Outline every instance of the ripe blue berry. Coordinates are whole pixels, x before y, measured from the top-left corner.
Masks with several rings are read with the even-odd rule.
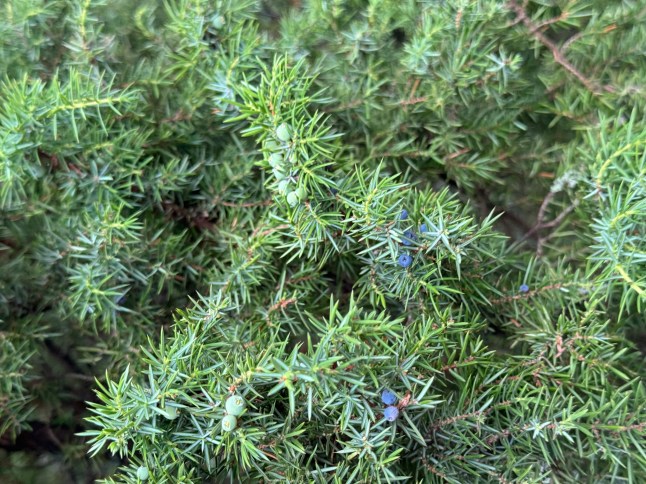
[[[412,263],[413,260],[411,256],[407,254],[401,254],[398,259],[398,263],[401,267],[405,268],[409,267]]]
[[[222,418],[221,425],[223,431],[228,432],[232,431],[233,430],[237,427],[237,419],[235,416],[231,415],[227,415]]]
[[[399,414],[399,411],[397,407],[393,406],[387,406],[384,411],[384,416],[387,421],[392,422],[396,420]]]
[[[234,416],[238,416],[242,414],[246,406],[246,402],[241,396],[237,395],[232,395],[226,400],[225,404],[225,408],[227,413]]]
[[[428,229],[426,224],[425,223],[420,226],[420,231],[421,233],[425,233],[428,232]]]
[[[529,286],[527,284],[523,284],[519,287],[519,291],[522,293],[527,293],[529,290]]]
[[[146,467],[142,466],[141,466],[137,469],[136,474],[138,479],[142,481],[146,481],[148,479],[149,475],[149,471]]]
[[[277,128],[276,133],[276,135],[278,139],[284,142],[288,142],[291,138],[291,130],[289,126],[285,123],[283,123]]]
[[[396,395],[392,392],[388,390],[383,390],[381,397],[382,402],[387,405],[392,405],[396,403],[397,399]]]
[[[401,212],[400,216],[400,220],[407,220],[409,216],[408,211],[405,209],[404,208]]]
[[[416,238],[415,234],[412,230],[408,230],[404,232],[404,236],[402,239],[402,244],[406,246],[410,246]]]

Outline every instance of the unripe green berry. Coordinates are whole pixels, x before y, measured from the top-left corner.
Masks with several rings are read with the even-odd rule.
[[[148,479],[149,475],[149,471],[146,467],[142,466],[140,466],[137,470],[136,474],[138,479],[142,481],[146,481]]]
[[[274,168],[273,171],[273,173],[277,180],[282,180],[287,177],[286,176],[279,168]]]
[[[284,194],[286,193],[288,188],[289,188],[290,180],[287,178],[284,179],[279,181],[278,185],[278,189],[280,192],[280,193]]]
[[[274,140],[270,139],[266,141],[265,142],[265,149],[273,152],[274,151],[278,150],[280,147],[280,145]]]
[[[299,202],[299,197],[296,191],[291,191],[291,192],[287,194],[287,200],[288,204],[292,207],[296,206]]]
[[[178,416],[178,412],[177,407],[172,406],[168,406],[164,408],[166,418],[170,420],[175,420]]]
[[[224,416],[221,422],[222,431],[229,432],[233,430],[237,427],[237,419],[235,416],[231,415],[228,415]]]
[[[277,128],[276,133],[276,135],[278,139],[284,142],[288,142],[291,138],[291,130],[289,126],[285,123],[283,123]]]
[[[242,414],[246,406],[246,402],[241,396],[237,395],[232,395],[226,400],[225,405],[226,412],[231,415],[238,416]]]
[[[272,153],[268,159],[269,164],[274,168],[276,168],[282,165],[284,160],[282,155],[278,153]]]
[[[212,17],[211,22],[213,28],[218,29],[222,28],[225,24],[225,18],[222,16],[217,14]]]
[[[296,190],[297,195],[300,201],[304,200],[307,196],[307,190],[305,187],[301,186],[299,186]]]

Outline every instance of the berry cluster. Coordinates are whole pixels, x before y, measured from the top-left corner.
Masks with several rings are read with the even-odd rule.
[[[402,240],[402,246],[410,247],[417,239],[417,234],[411,229],[409,229],[404,232]],[[399,256],[397,261],[399,265],[403,268],[407,268],[411,266],[413,259],[411,255],[404,253]],[[403,209],[399,216],[399,220],[402,221],[408,220],[409,214],[407,210]],[[420,226],[420,233],[425,233],[429,231],[425,223]]]
[[[391,422],[395,421],[398,417],[399,413],[399,409],[395,405],[397,402],[397,398],[395,394],[389,390],[385,389],[381,395],[381,399],[383,403],[387,405],[384,411],[384,417],[387,421]]]
[[[286,200],[289,205],[293,207],[305,199],[307,195],[307,191],[304,186],[299,186],[293,189],[292,188],[297,181],[292,165],[293,159],[290,153],[290,149],[289,144],[292,138],[293,131],[291,126],[286,123],[282,123],[275,131],[275,139],[271,139],[265,142],[264,148],[269,154],[267,161],[272,168],[274,176],[278,183],[278,190],[286,196]]]
[[[222,431],[229,432],[233,430],[237,427],[237,417],[243,413],[246,407],[246,402],[240,395],[232,395],[226,400],[225,405],[226,415],[222,418],[221,423]]]

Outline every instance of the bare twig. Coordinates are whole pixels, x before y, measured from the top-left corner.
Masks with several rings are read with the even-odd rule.
[[[600,94],[601,90],[595,83],[584,75],[564,56],[562,52],[556,44],[539,30],[545,25],[537,25],[528,17],[524,7],[515,0],[508,0],[507,5],[516,15],[515,23],[523,23],[528,29],[530,34],[551,51],[555,61],[563,67],[567,71],[579,80],[588,90],[594,94]],[[612,88],[606,87],[607,91]]]
[[[559,16],[549,19],[538,24],[535,28],[531,33],[533,33],[538,30],[543,29],[548,26],[566,19],[569,17],[569,12],[565,11],[567,12],[562,12]]]
[[[555,227],[561,224],[565,218],[578,206],[579,201],[575,200],[552,220],[546,222],[545,219],[548,207],[553,200],[557,192],[551,191],[544,197],[538,212],[536,222],[529,230],[518,242],[523,242],[541,230]],[[537,256],[542,255],[542,248],[545,242],[551,238],[554,234],[553,232],[545,236],[541,236],[537,238],[537,243],[536,252]]]
[[[219,201],[219,204],[226,207],[245,208],[255,207],[262,206],[269,206],[274,202],[271,200],[264,200],[262,201],[238,203],[232,202]]]

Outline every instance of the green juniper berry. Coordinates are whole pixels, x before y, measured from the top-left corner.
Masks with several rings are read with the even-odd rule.
[[[221,421],[221,427],[224,432],[229,432],[234,430],[237,426],[237,418],[233,415],[229,414],[224,416]]]
[[[277,128],[276,133],[276,137],[281,141],[286,142],[290,141],[292,132],[290,127],[285,123],[283,123]]]
[[[270,165],[274,168],[278,168],[282,165],[284,160],[282,155],[278,153],[272,153],[269,158],[268,161]]]
[[[299,195],[297,191],[292,191],[287,194],[287,200],[288,204],[292,207],[294,207],[298,204],[300,199]]]
[[[139,480],[144,481],[148,480],[149,476],[149,471],[147,467],[141,466],[137,469],[136,475]]]
[[[246,406],[245,400],[241,396],[237,395],[233,395],[228,397],[225,403],[225,409],[228,414],[235,416],[240,416],[243,412]]]

